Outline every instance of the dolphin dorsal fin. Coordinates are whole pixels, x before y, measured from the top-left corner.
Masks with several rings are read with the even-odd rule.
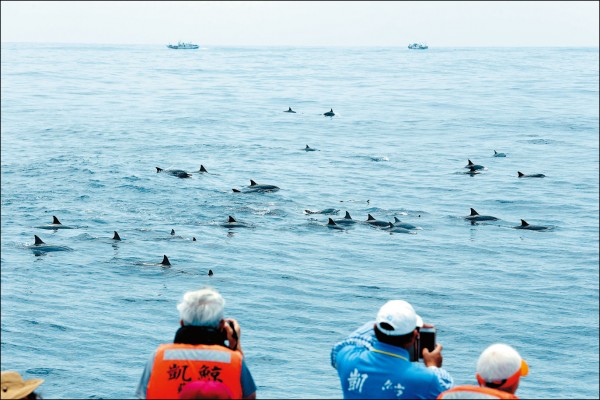
[[[497,152],[498,151],[494,150],[494,154],[497,154]]]
[[[310,148],[309,145],[306,145],[305,149],[309,149]]]
[[[171,264],[167,256],[165,255],[164,254],[163,259],[161,263],[162,265],[166,265],[170,266]]]
[[[253,186],[257,185],[257,184],[254,180],[250,180],[250,185]]]
[[[174,229],[172,229],[170,234],[173,235],[175,235],[175,233]]]
[[[333,112],[332,108],[331,107],[330,112]]]
[[[230,223],[234,223],[237,221],[231,216],[228,217],[228,222]]]
[[[369,221],[374,220],[376,219],[370,214],[368,214],[368,219]]]
[[[347,219],[352,219],[348,211],[347,210],[344,218]]]
[[[521,219],[521,226],[527,226],[529,225],[525,220]]]
[[[472,161],[469,159],[468,160],[468,165],[474,165]]]
[[[62,225],[60,221],[58,220],[56,216],[53,216],[53,220],[52,224],[58,224]]]
[[[337,225],[334,220],[330,217],[328,219],[328,225]]]
[[[200,172],[206,172],[204,173],[208,172],[203,165],[201,165],[199,171]]]
[[[193,236],[192,241],[197,241],[195,237],[194,238]]]
[[[471,214],[469,215],[474,216],[479,215],[479,214],[475,209],[471,208],[470,207]]]
[[[395,216],[394,218],[394,222],[397,223],[402,221]]]
[[[232,191],[235,193],[239,193],[242,192],[238,189],[233,188]]]
[[[391,222],[390,221],[388,227],[390,228],[394,228],[394,224]]]
[[[121,239],[117,231],[114,231],[114,235],[112,239],[115,240],[121,240]]]
[[[44,242],[36,235],[34,235],[35,243],[35,245],[44,244],[46,243]]]
[[[163,169],[158,167],[155,167],[157,171],[158,174],[160,172],[163,171]]]
[[[209,269],[208,274],[208,276],[213,276],[214,273],[213,272],[211,269]]]
[[[522,172],[518,171],[518,177],[523,177],[524,175]]]

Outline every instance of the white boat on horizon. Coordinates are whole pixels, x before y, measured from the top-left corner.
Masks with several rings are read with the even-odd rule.
[[[190,42],[191,43],[182,42],[178,42],[177,45],[170,45],[172,44],[167,45],[168,48],[175,49],[197,49],[200,47],[199,46]]]
[[[428,47],[426,44],[422,43],[413,43],[408,45],[408,49],[417,49],[419,50],[428,49]]]

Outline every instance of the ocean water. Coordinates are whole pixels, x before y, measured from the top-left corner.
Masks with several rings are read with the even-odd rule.
[[[599,397],[599,50],[595,48],[448,48],[413,51],[403,48],[207,48],[180,52],[160,46],[1,44],[1,369],[17,370],[29,378],[45,378],[39,392],[47,398],[132,398],[146,360],[158,344],[172,341],[179,321],[176,305],[185,291],[211,284],[226,297],[226,316],[239,319],[247,361],[262,398],[340,398],[340,383],[329,359],[331,346],[366,321],[389,299],[409,300],[426,322],[436,324],[446,367],[458,384],[473,383],[476,360],[484,347],[499,341],[514,346],[531,366],[517,393],[521,398],[595,398]],[[369,215],[391,222],[394,216],[423,228],[414,234],[391,233],[359,223],[343,231],[326,227],[328,215],[304,213],[333,207],[361,222]],[[233,193],[232,188],[244,188],[252,180],[281,187],[274,193]],[[72,249],[38,254],[28,248],[36,234],[46,242]],[[184,179],[156,172],[156,167],[197,171],[202,164],[209,172]],[[464,219],[471,209],[500,219],[473,225]],[[552,227],[545,231],[516,230],[521,220]],[[219,225],[230,215],[252,227],[228,229]],[[55,216],[74,229],[42,230]],[[468,159],[486,167],[480,175],[465,174]],[[545,179],[517,178],[517,172],[546,174]],[[171,260],[171,268],[156,266],[165,254]],[[112,242],[113,231],[118,231],[123,241]],[[505,158],[493,157],[494,150],[508,154]],[[333,107],[334,118],[322,115]],[[304,152],[306,144],[320,151]]]

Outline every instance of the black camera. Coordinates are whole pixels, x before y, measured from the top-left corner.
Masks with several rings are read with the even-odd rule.
[[[414,346],[409,349],[410,361],[416,361],[423,358],[422,351],[425,348],[432,352],[435,347],[436,341],[436,327],[431,327],[427,328],[423,327],[419,331],[419,339],[415,340]]]

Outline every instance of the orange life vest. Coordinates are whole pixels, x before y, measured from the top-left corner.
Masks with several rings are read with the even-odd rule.
[[[462,385],[443,392],[437,397],[438,400],[443,399],[519,399],[514,394],[496,389],[471,385]]]
[[[169,343],[171,344],[163,344],[158,347],[147,387],[146,399],[176,399],[184,386],[188,383],[199,380],[217,381],[222,382],[231,390],[234,398],[241,399],[243,394],[241,385],[242,359],[242,354],[219,345],[194,345]]]

